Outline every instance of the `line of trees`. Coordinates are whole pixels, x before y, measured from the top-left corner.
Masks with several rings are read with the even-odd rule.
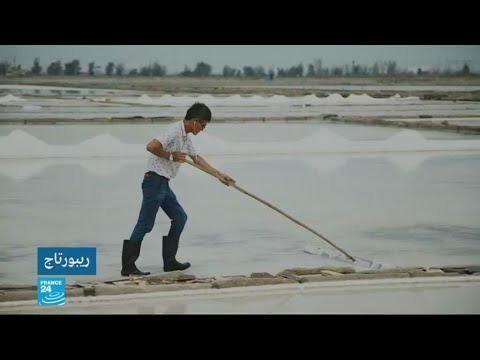
[[[245,66],[239,69],[225,65],[220,76],[226,77],[261,78],[273,79],[274,77],[289,78],[310,77],[308,78],[323,77],[356,76],[381,76],[410,75],[415,74],[421,76],[432,74],[437,75],[467,75],[471,74],[470,68],[466,62],[461,69],[452,69],[448,67],[442,70],[440,68],[428,69],[417,68],[416,71],[401,69],[395,61],[377,61],[371,67],[355,63],[329,67],[324,67],[321,59],[316,59],[305,67],[301,64],[289,67],[266,70],[263,66]],[[74,76],[85,74],[92,76],[103,74],[110,76],[122,76],[126,75],[159,77],[168,75],[167,67],[156,62],[143,67],[127,70],[123,63],[108,62],[104,70],[93,62],[89,62],[87,71],[83,73],[78,58],[62,65],[60,59],[49,64],[44,73],[39,58],[35,58],[32,68],[27,71],[22,70],[20,65],[14,66],[6,61],[0,62],[0,76],[11,75],[40,75],[44,74],[57,76],[61,75]],[[212,74],[212,66],[205,62],[199,61],[193,70],[185,65],[184,70],[177,74],[171,74],[188,77],[196,77],[219,76]]]

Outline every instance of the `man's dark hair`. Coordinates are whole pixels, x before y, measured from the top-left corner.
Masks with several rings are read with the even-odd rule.
[[[192,105],[187,111],[185,118],[187,120],[198,119],[196,120],[210,122],[211,118],[211,112],[207,105],[200,103],[197,102]]]

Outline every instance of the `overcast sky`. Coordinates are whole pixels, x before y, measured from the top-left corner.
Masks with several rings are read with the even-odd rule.
[[[167,67],[168,74],[182,71],[186,65],[193,69],[198,61],[203,61],[211,65],[213,73],[220,73],[225,65],[237,68],[262,65],[267,69],[287,68],[301,63],[305,66],[317,59],[322,59],[323,65],[327,67],[349,64],[353,61],[357,64],[371,66],[376,61],[396,60],[398,67],[413,69],[438,67],[444,70],[448,65],[453,69],[461,68],[466,60],[472,71],[480,72],[480,45],[0,45],[0,60],[23,65],[24,69],[31,69],[35,57],[39,58],[44,70],[51,62],[59,60],[63,63],[78,59],[83,70],[88,70],[88,63],[93,61],[103,68],[110,61],[124,64],[127,69],[138,68],[154,61]]]

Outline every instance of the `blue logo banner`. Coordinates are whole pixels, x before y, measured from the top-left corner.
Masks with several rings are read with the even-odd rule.
[[[47,306],[58,306],[65,305],[66,299],[65,282],[65,278],[38,278],[37,285],[37,297],[38,305]]]
[[[96,275],[96,248],[92,247],[39,247],[37,250],[37,269],[38,275]]]

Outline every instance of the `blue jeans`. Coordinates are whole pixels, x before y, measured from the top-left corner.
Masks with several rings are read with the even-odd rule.
[[[171,220],[171,224],[168,236],[179,240],[187,220],[187,215],[182,207],[178,202],[175,195],[169,186],[169,179],[154,173],[147,173],[144,178],[142,184],[143,199],[139,216],[136,225],[130,238],[131,241],[137,242],[141,242],[146,234],[153,229],[157,213],[160,207]]]

